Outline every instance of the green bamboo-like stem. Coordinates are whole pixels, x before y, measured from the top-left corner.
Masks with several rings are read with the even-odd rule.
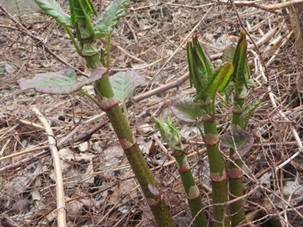
[[[201,197],[199,189],[196,184],[186,156],[183,151],[181,147],[179,148],[181,149],[176,149],[173,155],[174,155],[179,167],[179,171],[183,185],[184,188],[188,199],[188,201],[193,218],[195,218],[194,222],[194,226],[197,227],[207,227],[208,225],[207,217],[206,216],[205,211],[202,210],[203,208],[201,200]]]
[[[244,32],[242,32],[235,53],[234,57],[233,62],[235,66],[235,70],[233,79],[235,84],[234,91],[233,108],[232,125],[232,129],[245,129],[246,125],[246,121],[244,118],[245,99],[247,95],[247,83],[249,71],[247,63],[247,44],[246,37]],[[243,163],[240,156],[236,154],[236,150],[230,149],[230,157],[231,161],[228,162],[229,189],[230,195],[230,200],[238,199],[231,203],[229,209],[230,207],[231,226],[235,227],[241,224],[245,224],[245,219],[246,219],[244,207],[244,199],[239,199],[238,198],[242,197],[244,193],[243,175],[242,166],[243,168]]]
[[[218,71],[214,71],[214,67],[201,46],[198,41],[198,37],[194,36],[192,41],[187,44],[187,54],[191,85],[195,87],[197,93],[196,98],[196,102],[200,102],[201,107],[203,110],[204,114],[203,118],[204,132],[201,130],[204,141],[206,145],[210,169],[210,176],[212,183],[213,216],[214,226],[217,227],[229,227],[230,225],[229,216],[227,208],[228,194],[227,173],[226,173],[224,156],[220,151],[218,144],[219,144],[219,139],[215,116],[215,101],[216,93],[224,90],[224,89],[230,80],[231,75],[233,74],[234,68],[232,64],[224,64]]]
[[[135,140],[126,116],[122,111],[121,107],[118,104],[113,98],[114,94],[107,74],[95,83],[95,88],[97,95],[101,101],[101,105],[107,106],[102,109],[107,112],[106,113],[111,123],[129,162],[134,172],[153,214],[156,222],[159,227],[171,227],[175,226],[168,207],[159,188],[159,183],[155,179],[145,160],[139,147]],[[87,65],[98,65],[98,62],[91,62]],[[91,60],[93,58],[89,58],[87,61]]]
[[[169,146],[173,151],[173,155],[177,163],[179,172],[182,182],[188,201],[192,215],[193,219],[193,223],[195,227],[208,227],[208,222],[207,217],[202,205],[200,192],[198,187],[195,182],[189,163],[182,147],[181,140],[181,136],[180,132],[174,124],[170,118],[166,121],[162,121],[156,118],[155,117],[156,126],[159,130],[162,138],[166,141]]]
[[[230,196],[230,200],[233,200],[243,196],[244,192],[243,175],[242,171],[243,163],[240,158],[233,158],[239,156],[234,154],[236,153],[232,148],[230,151],[230,158],[233,160],[228,163],[229,186]],[[230,204],[230,208],[231,226],[235,227],[241,224],[244,224],[245,220],[244,199],[238,199],[238,200]],[[245,125],[243,118],[241,117],[243,112],[244,104],[244,99],[235,94],[234,101],[234,107],[232,119],[232,123],[233,127],[237,127],[243,129],[244,129]]]
[[[230,226],[228,217],[227,212],[227,207],[226,203],[228,199],[227,176],[225,168],[225,163],[224,158],[222,154],[219,149],[218,142],[219,144],[219,138],[217,129],[216,120],[214,114],[206,118],[205,118],[203,122],[204,126],[204,141],[206,145],[210,168],[210,176],[212,183],[212,198],[214,205],[213,209],[214,225],[216,227],[226,227]],[[208,109],[214,109],[213,104],[209,105]]]

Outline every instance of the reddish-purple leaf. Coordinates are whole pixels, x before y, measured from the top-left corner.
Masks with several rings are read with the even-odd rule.
[[[22,79],[18,81],[21,90],[33,89],[38,92],[49,94],[69,94],[76,91],[80,90],[82,86],[84,86],[102,78],[102,77],[105,72],[105,68],[99,68],[92,72],[91,76],[83,80],[79,81],[78,82],[76,74],[74,70],[64,70],[56,72],[52,72],[36,74],[32,79]]]

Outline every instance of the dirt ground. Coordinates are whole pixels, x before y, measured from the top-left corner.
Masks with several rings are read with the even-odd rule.
[[[147,1],[137,0],[132,3],[127,16],[123,18],[114,32],[113,43],[113,68],[117,70],[134,69],[146,80],[145,84],[137,88],[129,108],[130,121],[148,163],[161,183],[177,223],[182,227],[190,224],[191,218],[175,163],[167,146],[161,140],[154,126],[153,117],[171,117],[170,104],[174,100],[195,94],[187,79],[186,42],[194,33],[199,34],[200,40],[216,64],[221,64],[223,50],[236,42],[242,25],[249,33],[249,57],[254,85],[249,94],[249,102],[260,101],[260,105],[249,124],[249,130],[254,138],[254,146],[245,158],[246,203],[245,208],[252,222],[259,226],[303,226],[302,148],[303,129],[302,106],[302,50],[296,45],[293,31],[289,21],[288,9],[269,10],[247,5],[237,5],[224,4],[219,1],[153,0]],[[54,132],[62,162],[68,226],[98,226],[102,227],[127,226],[153,226],[152,217],[132,172],[105,115],[89,100],[79,95],[53,95],[39,94],[32,91],[21,92],[17,82],[20,78],[30,78],[39,73],[74,68],[80,76],[89,73],[83,60],[78,56],[62,30],[52,19],[40,14],[12,16],[0,9],[0,226],[56,226],[56,200],[54,171],[44,128],[32,110],[35,105],[49,121]],[[205,150],[199,131],[189,125],[179,123],[187,153],[206,203],[210,201],[208,167]],[[223,97],[218,97],[218,119],[221,134],[227,130],[232,108],[225,102]],[[95,1],[100,11],[104,8],[108,1]],[[262,4],[275,4],[279,1],[258,1]],[[164,85],[162,91],[154,90]],[[178,86],[171,85],[177,81]]]

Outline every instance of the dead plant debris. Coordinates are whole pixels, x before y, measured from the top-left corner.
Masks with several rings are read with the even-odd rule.
[[[287,14],[287,9],[268,10],[239,2],[232,7],[225,1],[210,1],[160,0],[134,1],[128,15],[114,32],[113,66],[117,70],[129,68],[139,71],[146,79],[145,84],[136,89],[136,96],[145,97],[130,104],[131,124],[136,125],[138,141],[150,166],[160,180],[179,226],[187,226],[191,221],[182,196],[183,192],[174,162],[165,147],[160,145],[151,117],[169,115],[170,101],[193,93],[187,82],[144,96],[148,92],[162,85],[173,82],[184,76],[187,71],[184,45],[187,37],[197,32],[209,54],[220,64],[221,58],[216,55],[235,42],[240,27],[239,19],[249,34],[249,53],[254,79],[254,91],[249,97],[250,101],[260,100],[261,104],[249,126],[254,138],[254,152],[246,156],[245,169],[247,188],[247,211],[257,226],[270,222],[274,226],[277,221],[283,226],[303,226],[302,194],[303,186],[302,177],[303,171],[302,158],[303,119],[302,96],[303,87],[302,72],[302,52],[297,46]],[[16,82],[21,78],[32,78],[35,74],[72,68],[80,75],[88,75],[84,61],[78,57],[68,40],[52,20],[40,14],[15,15],[13,20],[0,10],[0,174],[0,226],[56,226],[54,172],[51,157],[47,147],[47,136],[31,109],[35,104],[49,121],[58,144],[64,180],[68,226],[153,226],[152,218],[124,155],[104,115],[91,103],[82,96],[37,94],[31,91],[21,92]],[[204,145],[199,139],[198,132],[185,125],[181,125],[183,137],[187,140],[186,148],[196,176],[201,179],[204,199],[209,200],[209,177],[205,167]],[[232,115],[230,107],[223,102],[218,104],[220,108],[219,118],[222,134],[227,127],[223,122]],[[280,1],[260,1],[265,5],[277,6]],[[101,10],[108,1],[96,1]]]

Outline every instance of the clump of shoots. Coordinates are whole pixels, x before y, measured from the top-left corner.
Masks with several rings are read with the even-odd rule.
[[[190,83],[196,90],[196,96],[192,99],[183,100],[176,103],[173,108],[175,115],[183,120],[189,121],[195,124],[199,129],[206,145],[210,169],[210,177],[212,184],[213,219],[214,226],[219,227],[229,227],[229,222],[226,202],[228,201],[227,173],[226,173],[224,157],[219,148],[219,138],[216,121],[215,110],[216,112],[215,101],[217,93],[224,91],[230,81],[234,68],[232,63],[226,63],[217,70],[216,70],[198,41],[198,37],[194,36],[192,40],[187,43],[187,56],[190,75]]]
[[[198,187],[193,176],[190,166],[188,162],[187,157],[182,147],[181,139],[181,135],[179,131],[171,119],[164,121],[156,118],[155,120],[157,129],[158,128],[163,139],[173,151],[173,155],[177,163],[182,182],[188,201],[191,212],[194,219],[193,223],[195,227],[207,227],[208,222],[202,205],[200,192]]]

